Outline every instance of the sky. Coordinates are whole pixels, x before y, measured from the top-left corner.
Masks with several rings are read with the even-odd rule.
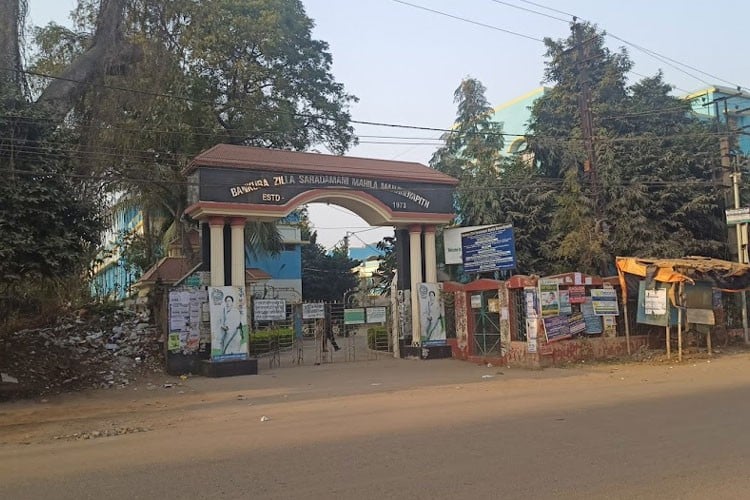
[[[606,44],[614,51],[625,45],[634,63],[633,72],[650,76],[663,69],[666,81],[676,87],[676,96],[715,84],[750,89],[750,66],[747,62],[747,32],[744,23],[750,21],[750,2],[739,0],[715,0],[707,3],[682,0],[468,0],[302,0],[308,16],[315,20],[314,38],[328,42],[333,59],[333,75],[360,101],[351,107],[353,120],[441,128],[451,127],[457,111],[452,94],[463,78],[470,76],[479,79],[487,89],[486,96],[492,105],[500,105],[543,85],[545,45],[536,39],[567,37],[570,14],[595,23],[607,32]],[[379,126],[356,125],[360,143],[347,153],[352,156],[428,163],[440,133]],[[392,228],[369,228],[363,220],[342,207],[314,204],[310,208],[311,221],[318,231],[318,241],[328,248],[338,243],[349,231],[351,246],[369,245],[392,233]],[[40,26],[50,21],[65,24],[76,0],[29,0],[29,23]],[[660,61],[648,52],[663,56]],[[633,82],[641,77],[631,73]],[[519,7],[547,15],[523,11]],[[524,131],[506,130],[510,134]]]

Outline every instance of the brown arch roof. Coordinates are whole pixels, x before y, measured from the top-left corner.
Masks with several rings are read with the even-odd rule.
[[[419,163],[373,159],[252,147],[223,144],[219,144],[197,155],[186,168],[185,173],[189,173],[200,167],[216,167],[296,173],[318,173],[354,176],[368,178],[457,185],[459,180]]]

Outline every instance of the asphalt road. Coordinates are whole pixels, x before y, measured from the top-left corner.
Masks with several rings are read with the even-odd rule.
[[[395,360],[278,370],[253,377],[217,380],[191,379],[169,390],[159,385],[128,393],[108,391],[0,406],[0,498],[143,499],[200,498],[353,498],[357,499],[406,498],[748,498],[750,490],[750,355],[744,354],[712,360],[694,360],[681,365],[611,365],[560,370],[528,371],[481,367],[450,360],[421,362]],[[149,431],[87,440],[74,440],[67,433],[114,425],[147,427]]]

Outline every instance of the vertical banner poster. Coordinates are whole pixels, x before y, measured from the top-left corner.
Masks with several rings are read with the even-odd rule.
[[[527,347],[527,351],[530,353],[536,353],[538,346],[538,318],[527,318],[526,321]]]
[[[537,288],[533,287],[525,287],[524,290],[525,310],[527,318],[539,318],[539,304],[538,297]]]
[[[243,360],[248,358],[248,327],[247,323],[245,287],[221,286],[223,287],[209,287],[209,309],[211,329],[211,361]]]
[[[543,317],[556,316],[560,314],[560,308],[559,287],[558,283],[545,282],[539,281],[539,293],[541,308],[541,313]]]
[[[421,340],[422,345],[440,345],[445,344],[446,340],[445,319],[444,307],[440,288],[438,283],[419,283],[418,288],[418,296],[420,316]]]

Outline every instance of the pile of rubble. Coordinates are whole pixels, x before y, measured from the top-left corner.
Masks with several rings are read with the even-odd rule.
[[[163,373],[163,363],[157,329],[149,322],[148,313],[137,314],[127,310],[115,310],[107,313],[95,314],[84,310],[59,318],[54,326],[44,328],[20,330],[0,337],[0,386],[13,385],[12,391],[0,391],[0,399],[4,392],[11,392],[16,396],[28,396],[91,388],[123,388],[134,382],[137,378],[156,373]]]

